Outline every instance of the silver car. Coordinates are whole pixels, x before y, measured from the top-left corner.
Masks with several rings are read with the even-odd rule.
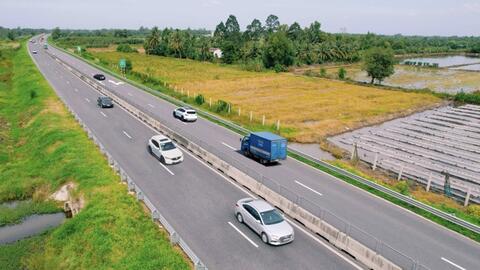
[[[292,227],[285,220],[280,212],[272,206],[263,200],[249,198],[245,198],[238,201],[235,206],[235,214],[237,219],[240,223],[244,223],[259,235],[260,235],[263,242],[272,245],[280,245],[289,243],[294,240],[294,232]]]

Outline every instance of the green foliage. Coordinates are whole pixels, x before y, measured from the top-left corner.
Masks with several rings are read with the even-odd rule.
[[[137,53],[138,51],[134,48],[132,47],[128,44],[121,44],[117,46],[116,51],[121,52],[130,53],[134,52]]]
[[[341,67],[340,69],[339,67],[338,74],[337,72],[338,77],[340,80],[344,80],[346,78],[347,70],[346,72],[345,68]]]
[[[394,185],[394,189],[400,193],[404,195],[408,195],[410,194],[409,185],[407,181],[399,181]]]
[[[326,69],[322,67],[321,69],[320,67],[320,72],[319,73],[320,77],[326,77],[327,75]]]
[[[30,90],[30,98],[33,99],[37,97],[37,92],[34,90]]]
[[[288,38],[285,32],[279,31],[271,34],[266,43],[264,51],[264,56],[263,60],[265,67],[269,68],[274,67],[281,66],[288,67],[294,63],[294,51],[292,42]]]
[[[197,105],[201,105],[205,103],[205,98],[201,93],[199,96],[198,94],[195,98],[195,102]]]
[[[119,184],[119,177],[112,171],[104,157],[63,106],[32,61],[24,45],[21,50],[8,53],[10,59],[0,62],[0,118],[2,122],[0,133],[6,136],[0,145],[0,153],[6,153],[5,157],[0,159],[0,201],[18,200],[40,196],[42,193],[46,197],[67,181],[72,181],[78,184],[76,194],[83,196],[86,204],[80,213],[60,226],[42,235],[8,245],[0,245],[0,269],[190,269],[188,264],[181,253],[172,248],[166,235],[160,231],[135,198],[127,194],[125,186]],[[33,203],[26,209],[13,214],[0,210],[0,216],[4,222],[15,220],[29,212],[40,212],[54,206],[43,204],[35,207]],[[38,95],[34,100],[30,98],[29,90],[35,90]]]
[[[7,38],[12,41],[14,41],[16,37],[15,32],[13,30],[9,30],[11,31],[8,31]]]
[[[133,67],[132,62],[131,60],[127,58],[125,62],[126,62],[125,69],[126,72],[131,72]]]
[[[53,40],[58,40],[56,39],[60,38],[61,34],[61,29],[60,31],[59,27],[56,27],[52,32],[51,36]]]
[[[218,100],[218,101],[215,108],[215,112],[220,113],[224,113],[228,112],[230,104],[225,101],[221,100]]]
[[[480,92],[466,93],[462,91],[462,92],[457,93],[454,97],[454,100],[457,102],[473,104],[480,105]]]
[[[388,77],[394,73],[394,65],[396,62],[393,50],[379,47],[380,48],[373,48],[366,51],[363,57],[363,64],[362,69],[366,71],[369,77],[371,77],[371,83],[373,84],[375,80],[378,80],[380,84],[384,79]]]
[[[56,202],[52,201],[35,201],[29,200],[27,201],[23,201],[16,203],[15,207],[0,205],[0,226],[10,225],[11,224],[18,223],[24,218],[34,214],[43,214],[54,213],[62,211],[62,208],[58,206]]]

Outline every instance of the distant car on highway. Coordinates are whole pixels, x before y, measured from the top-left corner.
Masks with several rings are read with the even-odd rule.
[[[44,44],[43,48],[46,49],[48,49],[48,45],[46,44]]]
[[[182,153],[175,145],[170,139],[163,135],[154,135],[149,141],[147,146],[149,153],[153,155],[163,163],[168,165],[182,162],[184,158]]]
[[[37,54],[37,52],[38,51],[34,50],[33,49],[32,54]]]
[[[96,74],[92,76],[97,80],[100,80],[101,81],[105,80],[105,76],[102,74]]]
[[[114,105],[112,99],[110,97],[106,96],[100,96],[102,97],[98,97],[97,101],[97,105],[102,108],[113,108]]]
[[[294,240],[294,231],[290,224],[287,223],[280,212],[275,208],[263,200],[249,198],[245,198],[238,201],[235,206],[235,216],[240,223],[244,223],[259,235],[264,243],[274,245],[281,245],[289,243]]]
[[[182,120],[183,121],[188,121],[193,122],[197,120],[197,114],[195,110],[190,108],[184,107],[179,107],[173,111],[173,116]]]

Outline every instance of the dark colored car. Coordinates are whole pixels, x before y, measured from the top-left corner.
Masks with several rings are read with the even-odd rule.
[[[102,74],[95,74],[93,77],[98,80],[105,80],[105,76]]]
[[[106,96],[102,96],[98,98],[97,101],[98,106],[102,108],[112,108],[114,106],[111,98]]]

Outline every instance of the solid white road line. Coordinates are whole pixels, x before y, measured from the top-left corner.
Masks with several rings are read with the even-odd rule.
[[[296,183],[301,186],[319,195],[319,196],[323,196],[323,194],[315,190],[300,182],[296,180],[295,179],[295,183]]]
[[[87,98],[85,98],[86,101],[90,103],[90,100]]]
[[[106,118],[107,118],[107,116],[104,112],[100,111],[101,114]]]
[[[237,149],[223,142],[222,143],[223,145],[229,148],[234,151],[237,151]]]
[[[148,106],[150,106],[152,108],[156,107],[155,106],[151,104],[148,104]]]
[[[258,248],[258,245],[254,242],[241,231],[235,226],[230,222],[227,223],[232,227],[241,235],[255,247]]]
[[[165,165],[160,162],[158,163],[168,172],[173,176],[175,175],[171,170],[166,167],[166,165]]]
[[[98,81],[101,85],[105,85],[102,81]]]
[[[132,138],[127,132],[123,131],[122,131],[124,135],[128,137],[129,139],[133,139]]]
[[[442,260],[452,265],[457,268],[462,270],[466,270],[466,269],[458,265],[447,259],[443,257],[441,257]]]
[[[123,84],[124,84],[124,83],[120,81],[121,82],[116,82],[112,80],[108,80],[109,82],[117,86]]]
[[[73,90],[76,92],[78,92],[78,89],[76,88]]]

